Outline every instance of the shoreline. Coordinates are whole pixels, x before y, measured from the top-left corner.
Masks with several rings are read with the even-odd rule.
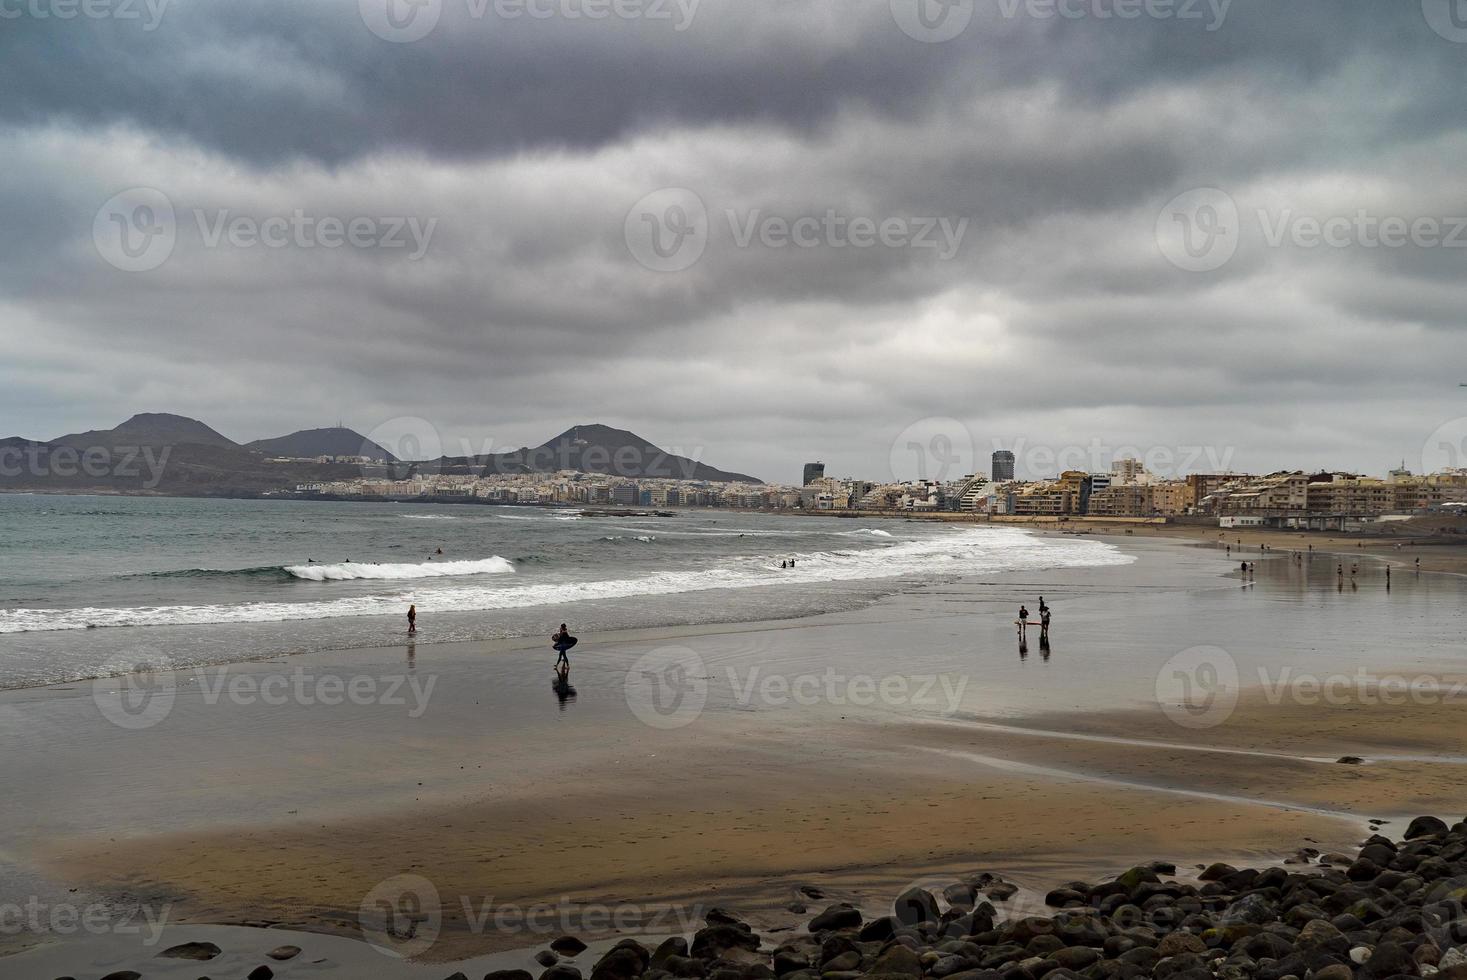
[[[1080,527],[1048,521],[1005,520],[999,523],[960,514],[914,515],[870,512],[853,515],[865,520],[922,521],[977,527],[1011,527],[1048,537],[1067,535],[1090,536],[1118,547],[1139,539],[1199,548],[1210,545],[1213,552],[1233,543],[1235,554],[1274,559],[1274,551],[1288,553],[1313,544],[1316,556],[1366,558],[1390,564],[1394,568],[1413,570],[1413,559],[1421,558],[1420,572],[1467,577],[1467,541],[1434,539],[1430,544],[1397,542],[1387,539],[1366,539],[1323,532],[1275,531],[1243,528],[1231,529],[1155,523],[1143,518],[1139,523],[1098,519]],[[769,619],[741,617],[682,624],[623,627],[586,632],[587,639],[614,640],[621,637],[662,635],[666,638],[697,636],[739,626],[756,628],[795,623],[829,614],[818,611]],[[219,666],[265,662],[284,656],[293,657],[378,650],[400,645],[401,639],[379,645],[327,646],[309,650],[276,651],[209,664]],[[422,646],[475,647],[513,651],[535,648],[537,634],[523,633],[499,637],[433,641]],[[110,674],[85,676],[45,683],[0,688],[0,692],[40,690],[60,685],[82,683]],[[899,591],[899,577],[891,578],[892,591],[873,596],[856,608],[866,608]],[[770,511],[769,515],[826,517],[830,514],[805,514]],[[1269,552],[1258,551],[1260,545],[1268,545]],[[1226,568],[1218,573],[1220,579],[1227,576]]]

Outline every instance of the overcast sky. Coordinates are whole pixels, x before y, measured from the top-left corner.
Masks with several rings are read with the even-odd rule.
[[[158,410],[198,417],[239,442],[342,421],[392,447],[406,435],[452,452],[535,444],[576,422],[612,423],[720,467],[793,482],[803,461],[823,458],[832,474],[882,478],[985,468],[993,447],[1019,448],[1021,471],[1104,466],[1123,447],[1177,470],[1439,467],[1467,435],[1463,321],[1467,299],[1467,20],[1445,0],[610,0],[93,0],[0,0],[0,436],[54,437]]]

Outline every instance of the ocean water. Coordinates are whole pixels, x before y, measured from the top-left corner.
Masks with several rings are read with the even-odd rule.
[[[935,581],[1053,568],[1110,565],[1131,561],[1112,546],[1094,540],[1035,536],[1022,529],[954,526],[914,521],[862,522],[844,519],[687,510],[669,518],[582,517],[577,510],[478,506],[23,495],[0,495],[0,688],[26,687],[124,672],[138,665],[189,666],[324,649],[385,645],[404,638],[408,604],[418,605],[420,642],[450,642],[548,633],[563,620],[579,631],[792,617],[858,606],[893,591]]]

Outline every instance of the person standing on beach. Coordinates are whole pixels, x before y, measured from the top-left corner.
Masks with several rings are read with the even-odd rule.
[[[409,634],[416,634],[416,619],[417,617],[415,604],[409,606],[410,607],[407,613],[408,629]]]
[[[1042,619],[1044,618],[1049,608],[1046,604],[1043,596],[1039,596],[1038,609]]]
[[[1028,623],[1027,617],[1029,613],[1026,606],[1022,605],[1020,606],[1018,624],[1020,632],[1024,632]]]

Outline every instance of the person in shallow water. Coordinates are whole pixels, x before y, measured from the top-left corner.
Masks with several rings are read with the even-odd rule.
[[[411,605],[407,613],[408,631],[411,635],[416,633],[416,619],[417,617],[415,604]]]

